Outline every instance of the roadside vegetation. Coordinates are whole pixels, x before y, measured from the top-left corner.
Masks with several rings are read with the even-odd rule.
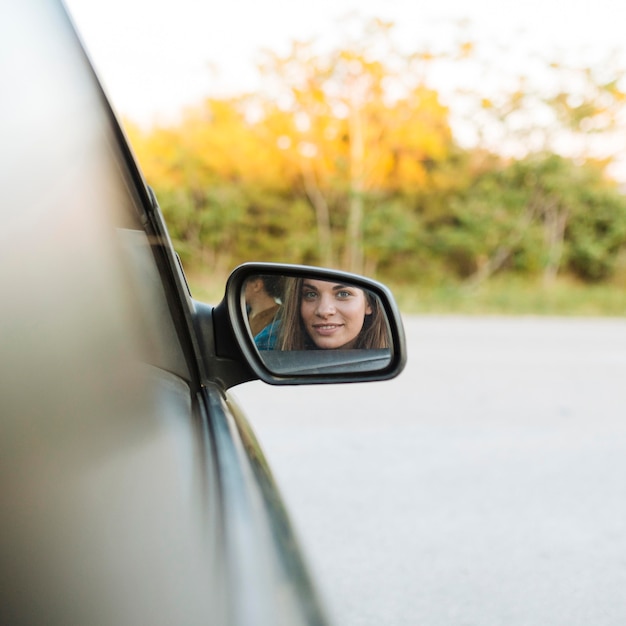
[[[251,260],[323,265],[366,274],[390,284],[406,312],[623,315],[626,307],[626,198],[614,176],[618,156],[605,148],[626,126],[624,71],[609,59],[593,68],[552,58],[532,60],[541,79],[536,85],[527,74],[510,75],[494,89],[489,79],[498,69],[461,28],[455,49],[400,51],[393,41],[394,26],[375,20],[362,25],[359,36],[330,51],[320,51],[314,42],[295,42],[287,55],[264,52],[259,69],[264,88],[253,94],[208,99],[185,111],[177,122],[143,129],[127,121],[129,136],[161,204],[195,292],[216,299],[215,288],[235,265]],[[444,89],[435,87],[437,74],[454,65],[459,76],[477,76],[480,80]]]

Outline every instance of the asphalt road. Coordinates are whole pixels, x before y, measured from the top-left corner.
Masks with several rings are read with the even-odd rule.
[[[626,624],[626,320],[594,320],[406,317],[409,352],[408,369],[395,381],[363,385],[281,388],[251,382],[234,390],[266,453],[331,616],[339,626],[598,626]]]

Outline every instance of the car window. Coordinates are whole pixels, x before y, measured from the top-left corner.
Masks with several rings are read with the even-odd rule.
[[[69,371],[76,372],[76,386],[113,388],[118,382],[106,380],[117,371],[110,363],[146,362],[190,381],[189,366],[171,313],[177,300],[163,286],[169,268],[157,262],[159,241],[155,241],[140,196],[143,184],[137,171],[130,170],[117,124],[60,6],[42,2],[36,12],[31,5],[16,7],[3,45],[19,54],[19,64],[5,66],[5,95],[0,125],[4,151],[0,170],[3,192],[3,227],[0,233],[0,282],[3,286],[3,338],[0,342],[4,358],[13,365],[0,385],[9,396],[22,397],[25,391],[19,388],[17,380],[42,386],[39,395],[30,399],[46,404],[46,390],[55,397]]]
[[[155,262],[153,251],[147,234],[142,230],[124,228],[116,230],[129,273],[129,287],[133,293],[133,302],[138,309],[141,326],[137,329],[141,337],[147,360],[150,364],[176,374],[187,380],[190,380],[190,373],[172,317],[161,277]]]

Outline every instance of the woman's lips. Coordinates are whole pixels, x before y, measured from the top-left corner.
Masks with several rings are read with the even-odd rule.
[[[332,335],[339,329],[343,326],[339,324],[318,324],[313,326],[313,328],[317,334],[324,336]]]

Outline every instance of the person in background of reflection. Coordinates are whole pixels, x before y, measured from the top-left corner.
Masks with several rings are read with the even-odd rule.
[[[259,349],[273,349],[276,341],[279,324],[278,315],[281,307],[282,285],[282,277],[278,276],[265,275],[250,277],[245,283],[244,294],[250,327],[255,343]]]
[[[281,326],[276,347],[283,350],[326,349],[383,349],[389,347],[388,331],[384,313],[381,309],[379,299],[367,291],[349,284],[306,278],[291,278],[287,282],[283,307]]]

